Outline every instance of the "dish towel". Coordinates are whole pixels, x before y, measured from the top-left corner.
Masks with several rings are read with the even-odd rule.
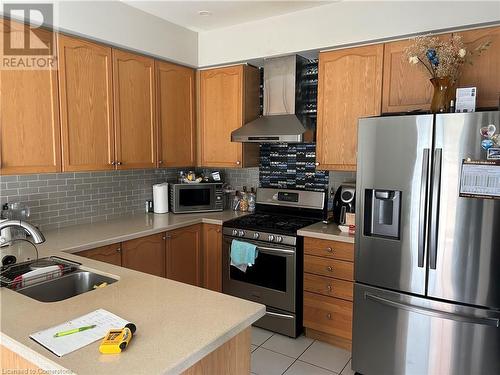
[[[230,257],[231,259],[231,265],[234,266],[243,272],[246,272],[248,266],[253,266],[258,255],[257,245],[233,239],[231,245]]]

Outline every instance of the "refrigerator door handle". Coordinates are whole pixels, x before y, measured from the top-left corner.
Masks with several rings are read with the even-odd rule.
[[[427,147],[423,150],[422,165],[422,173],[421,177],[420,198],[419,217],[418,230],[418,267],[424,268],[425,246],[426,213],[427,205],[427,195],[429,164],[429,155],[430,151]]]
[[[438,148],[434,150],[434,160],[433,171],[431,207],[430,228],[429,261],[429,269],[436,269],[438,240],[438,224],[440,197],[441,168],[442,162],[442,148]]]
[[[483,317],[483,318],[476,317],[464,314],[457,314],[414,305],[409,304],[388,299],[366,292],[365,293],[364,298],[376,302],[396,308],[433,317],[468,323],[478,324],[490,326],[498,328],[500,325],[500,319],[496,318]]]

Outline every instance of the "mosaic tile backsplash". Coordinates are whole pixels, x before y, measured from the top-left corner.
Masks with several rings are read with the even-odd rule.
[[[280,188],[310,190],[322,191],[328,188],[329,180],[329,172],[316,170],[316,145],[313,143],[300,143],[294,144],[278,143],[260,144],[260,173],[259,178],[261,187]]]

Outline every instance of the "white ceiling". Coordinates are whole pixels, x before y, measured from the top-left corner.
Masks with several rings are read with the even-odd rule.
[[[198,32],[206,31],[267,18],[332,3],[333,1],[168,1],[136,1],[122,0],[127,4],[141,10],[176,24]],[[208,11],[212,14],[208,16],[203,16],[199,15],[199,11]]]

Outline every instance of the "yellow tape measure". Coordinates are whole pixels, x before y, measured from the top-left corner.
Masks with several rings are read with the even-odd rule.
[[[104,354],[115,354],[119,353],[125,349],[128,345],[132,337],[136,330],[136,326],[132,323],[127,323],[124,328],[118,329],[113,329],[108,331],[104,338],[99,347],[99,351]]]

